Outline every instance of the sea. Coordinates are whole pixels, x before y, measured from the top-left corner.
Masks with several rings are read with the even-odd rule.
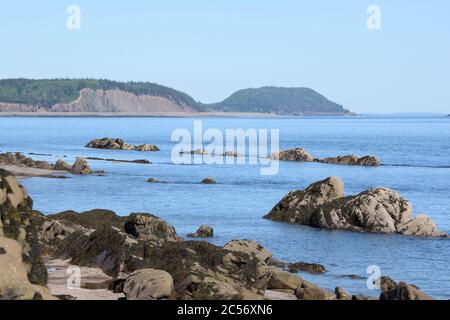
[[[46,214],[70,210],[81,212],[96,208],[111,209],[121,216],[136,212],[147,212],[158,216],[174,226],[181,237],[193,232],[203,223],[214,227],[215,236],[209,241],[220,246],[233,239],[254,239],[273,253],[274,258],[289,262],[299,261],[323,264],[328,271],[323,275],[299,274],[304,278],[332,291],[338,285],[351,293],[378,296],[380,291],[371,282],[376,273],[413,284],[434,298],[450,300],[450,239],[426,239],[397,235],[387,235],[328,230],[271,221],[262,218],[289,192],[305,188],[312,183],[330,176],[339,176],[344,183],[346,195],[356,194],[373,187],[387,187],[397,191],[412,204],[414,214],[427,213],[442,230],[450,234],[450,117],[438,115],[363,115],[352,117],[208,117],[200,118],[154,117],[0,117],[0,152],[21,152],[35,159],[54,162],[59,159],[72,163],[76,157],[92,157],[128,160],[147,159],[153,164],[122,163],[102,161],[88,161],[93,169],[104,171],[104,175],[72,176],[68,179],[28,178],[20,180],[34,200],[34,208]],[[214,129],[225,134],[227,129],[236,129],[279,132],[279,149],[304,148],[316,158],[350,154],[378,156],[383,164],[378,167],[363,167],[314,163],[280,162],[276,174],[262,175],[261,163],[251,163],[250,158],[245,163],[213,164],[204,162],[187,164],[174,163],[172,152],[179,142],[173,139],[174,132],[191,132],[193,141],[195,123],[201,123],[203,130]],[[159,146],[160,152],[144,152],[92,149],[84,148],[91,139],[103,137],[119,137],[132,144],[150,143]],[[212,177],[218,182],[214,185],[205,185],[200,183],[205,177]],[[148,183],[147,178],[154,178],[168,183]],[[202,146],[192,144],[192,149]]]

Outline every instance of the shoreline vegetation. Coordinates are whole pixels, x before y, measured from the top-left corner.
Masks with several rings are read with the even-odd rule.
[[[141,116],[178,116],[205,115],[218,116],[235,114],[241,116],[245,114],[260,115],[286,115],[290,116],[309,115],[353,115],[353,113],[315,91],[309,88],[300,87],[296,88],[277,87],[271,86],[239,90],[221,102],[206,104],[195,100],[188,94],[150,82],[121,82],[106,80],[84,79],[45,79],[41,80],[21,79],[2,79],[0,83],[0,113],[7,115],[33,115],[74,114],[78,116],[107,114],[111,117],[115,114]]]

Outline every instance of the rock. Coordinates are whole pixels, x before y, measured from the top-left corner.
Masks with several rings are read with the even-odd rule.
[[[71,172],[77,174],[87,175],[92,173],[92,170],[88,164],[86,160],[86,159],[79,157],[78,159],[77,157],[72,167]]]
[[[271,155],[271,159],[277,160],[288,161],[309,162],[315,161],[312,155],[308,153],[305,149],[301,148],[296,148],[294,149],[280,151]]]
[[[104,138],[100,139],[95,139],[89,142],[85,147],[90,148],[110,149],[115,150],[127,150],[132,151],[130,150],[139,151],[159,151],[159,149],[156,145],[146,144],[135,146],[131,144],[125,142],[124,140],[116,138]]]
[[[152,162],[148,160],[144,159],[129,160],[117,159],[106,158],[92,157],[86,157],[86,160],[103,161],[118,163],[127,163],[146,164],[151,164]]]
[[[155,145],[147,144],[144,144],[136,146],[134,150],[137,151],[145,152],[152,151],[152,152],[156,151],[160,151],[160,149]]]
[[[32,201],[27,192],[17,181],[15,177],[5,170],[0,169],[0,236],[16,240],[22,247],[22,252],[21,256],[27,272],[29,282],[33,284],[45,286],[47,282],[47,272],[40,255],[41,249],[41,245],[39,241],[37,229],[33,222],[37,215],[32,209]]]
[[[114,212],[110,210],[99,209],[95,209],[90,211],[84,212],[66,211],[51,215],[48,215],[47,218],[54,221],[58,221],[66,226],[76,230],[93,230],[101,227],[106,225],[121,229],[123,229],[123,225],[127,218],[117,216]]]
[[[335,294],[337,299],[340,300],[351,300],[352,298],[352,296],[347,293],[344,289],[340,287],[336,287],[335,290]]]
[[[110,283],[108,289],[114,293],[122,293],[124,290],[124,286],[126,281],[129,277],[129,274],[127,273],[122,273],[122,272],[115,276],[114,278]]]
[[[213,237],[214,233],[213,228],[207,225],[203,225],[199,227],[195,233],[188,234],[188,237],[197,238],[208,238]]]
[[[152,183],[166,183],[168,182],[158,180],[158,179],[153,178],[149,178],[148,180],[147,178],[147,182]]]
[[[285,271],[276,268],[272,268],[272,276],[268,284],[267,288],[270,289],[287,289],[294,290],[301,286],[303,282],[303,279],[297,276]]]
[[[346,156],[342,156],[332,157],[321,159],[317,159],[314,161],[318,162],[331,164],[348,165],[372,166],[380,166],[381,162],[377,157],[373,156],[366,156],[359,158],[358,156],[352,155],[348,155]]]
[[[141,269],[143,270],[138,270],[132,273],[126,281],[124,285],[123,292],[125,293],[127,300],[153,300],[166,299],[170,298],[174,290],[173,280],[171,275],[165,271],[152,269]]]
[[[149,214],[139,214],[135,213],[130,215],[125,223],[124,228],[125,232],[133,236],[142,240],[154,242],[158,244],[161,244],[165,242],[176,242],[181,240],[177,235],[175,229],[167,223],[161,219],[153,215]]]
[[[44,240],[50,242],[56,240],[64,240],[68,235],[72,234],[75,230],[66,226],[65,226],[58,221],[46,221],[43,225],[42,230],[42,234],[44,238]]]
[[[68,163],[63,160],[59,159],[55,164],[55,165],[54,169],[58,171],[66,171],[71,172],[72,170],[72,166],[68,164]]]
[[[214,179],[209,177],[210,178],[206,178],[201,181],[202,184],[215,184],[217,183]]]
[[[232,151],[226,151],[223,155],[223,156],[228,157],[242,157],[242,155],[240,153]]]
[[[180,154],[184,154],[201,155],[207,155],[209,154],[207,150],[205,149],[200,149],[202,148],[190,151],[181,151]]]
[[[447,237],[445,233],[439,231],[431,220],[423,215],[413,219],[411,205],[396,192],[385,188],[373,188],[354,196],[344,197],[344,187],[342,181],[335,176],[313,184],[304,190],[294,191],[285,196],[271,211],[265,218],[277,221],[282,221],[301,224],[321,228],[356,231],[360,232],[393,233],[424,237]]]
[[[297,300],[297,298],[293,293],[276,290],[266,290],[264,296],[265,299],[268,300],[281,300],[285,301],[290,300]]]
[[[287,266],[288,271],[292,273],[305,272],[307,272],[313,274],[321,274],[326,272],[326,270],[324,266],[320,264],[310,263],[301,262],[297,262],[295,263],[289,263]]]
[[[27,265],[23,263],[22,258],[23,253],[22,246],[19,242],[5,237],[0,237],[0,248],[2,248],[2,254],[0,254],[0,300],[57,300],[49,292],[47,288],[39,285],[32,284],[27,273]]]
[[[247,254],[251,257],[255,258],[260,261],[266,263],[271,259],[272,253],[270,252],[254,240],[233,240],[224,245],[224,249],[232,251],[241,252]]]
[[[137,270],[143,267],[167,271],[174,278],[175,296],[178,299],[241,299],[258,295],[261,299],[271,276],[271,270],[266,264],[260,261],[250,254],[238,251],[231,251],[203,241],[190,241],[188,242],[168,242],[162,246],[154,246],[147,249],[146,255],[141,264],[134,266]]]
[[[318,287],[308,287],[304,288],[298,288],[295,290],[295,294],[299,300],[332,300],[336,299],[336,296],[332,293],[324,289],[322,289]]]
[[[419,290],[416,286],[403,282],[397,283],[388,277],[383,277],[379,280],[381,280],[381,289],[382,291],[380,295],[380,300],[432,300],[432,298]]]
[[[353,295],[351,299],[351,300],[358,301],[362,301],[375,300],[379,300],[373,297],[368,296],[360,294],[356,294],[358,295]]]
[[[54,169],[52,165],[45,161],[36,161],[31,158],[29,158],[18,152],[16,153],[8,153],[10,152],[6,153],[0,154],[0,164],[11,165],[21,166],[40,169],[46,170],[50,170]]]

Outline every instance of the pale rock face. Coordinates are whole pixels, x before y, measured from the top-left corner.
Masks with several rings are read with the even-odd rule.
[[[247,254],[250,256],[255,258],[261,262],[266,262],[272,257],[272,253],[267,250],[254,240],[232,240],[226,244],[223,248],[232,251],[242,252]]]
[[[373,188],[354,196],[344,197],[344,185],[338,177],[331,177],[322,181],[316,182],[304,190],[294,191],[285,196],[265,217],[274,220],[307,225],[322,228],[348,230],[352,231],[382,233],[397,233],[407,235],[426,237],[443,237],[447,235],[438,230],[430,218],[422,215],[413,219],[412,212],[412,206],[395,191],[384,188]]]
[[[142,269],[134,272],[129,276],[124,285],[123,292],[125,293],[127,300],[151,300],[168,299],[173,294],[174,288],[173,279],[171,275],[165,271],[152,269]]]
[[[68,164],[68,163],[63,160],[59,159],[60,160],[57,160],[55,164],[55,168],[54,169],[58,171],[68,171],[68,172],[72,171],[72,166]]]
[[[302,285],[303,281],[303,279],[291,273],[281,270],[277,268],[272,268],[272,277],[268,284],[268,289],[287,289],[294,290]]]
[[[92,170],[88,164],[85,158],[77,158],[72,166],[72,167],[71,171],[76,174],[80,174],[85,175],[92,173]]]

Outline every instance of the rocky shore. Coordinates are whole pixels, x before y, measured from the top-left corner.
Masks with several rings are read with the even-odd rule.
[[[271,220],[307,225],[320,228],[379,233],[394,233],[422,237],[448,237],[448,235],[438,229],[431,219],[424,215],[412,216],[412,206],[398,192],[385,188],[373,188],[353,196],[344,196],[344,185],[339,177],[332,177],[312,184],[304,190],[291,191],[264,217]]]
[[[254,299],[313,300],[357,300],[374,298],[348,294],[342,287],[329,291],[303,279],[296,272],[305,271],[317,274],[326,272],[325,266],[300,262],[288,263],[276,260],[268,250],[253,240],[233,240],[221,247],[202,241],[187,241],[179,236],[174,228],[158,217],[147,213],[134,213],[123,218],[108,210],[96,210],[80,213],[68,211],[46,216],[32,209],[32,201],[25,190],[9,172],[0,169],[0,299],[113,299],[146,300],[173,299],[221,299],[225,300]],[[402,282],[397,283],[388,278],[383,278],[380,299],[395,300],[422,300],[431,298],[413,286]],[[302,201],[314,203],[319,206],[340,195],[344,188],[333,178],[313,185],[302,193]],[[81,276],[79,287],[67,291],[69,268],[75,268]],[[201,226],[195,235],[212,237],[213,229],[207,226]],[[402,208],[407,209],[407,204],[402,202]],[[400,215],[408,216],[403,210]],[[402,220],[407,226],[409,220]]]
[[[373,166],[381,166],[381,161],[377,157],[373,156],[369,156],[359,157],[355,155],[351,155],[331,157],[321,159],[313,157],[309,152],[302,148],[294,148],[296,149],[285,150],[274,153],[271,155],[271,159],[285,161],[310,162],[316,162],[329,164],[346,165]]]
[[[8,170],[12,172],[17,176],[34,176],[55,178],[60,176],[55,176],[55,174],[62,173],[66,173],[86,175],[99,172],[93,171],[87,162],[85,158],[80,157],[76,158],[75,162],[71,165],[60,159],[54,165],[46,161],[33,160],[32,158],[27,157],[21,153],[11,153],[9,152],[0,154],[0,168]]]
[[[117,138],[109,138],[105,137],[100,139],[95,139],[89,142],[85,147],[88,148],[109,149],[116,150],[141,151],[142,152],[155,151],[159,151],[159,149],[156,145],[150,144],[146,144],[136,145],[130,144],[121,139]]]

